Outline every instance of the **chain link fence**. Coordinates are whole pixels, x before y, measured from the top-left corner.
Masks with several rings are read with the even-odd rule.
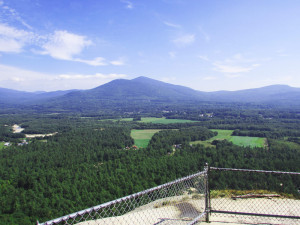
[[[42,223],[37,222],[37,225],[110,225],[114,224],[123,225],[167,225],[171,224],[176,225],[189,225],[198,224],[202,222],[216,222],[242,224],[300,224],[300,173],[294,172],[284,172],[226,168],[219,168],[206,166],[204,171],[134,194],[84,210],[46,222]]]
[[[207,184],[207,171],[203,171],[159,186],[106,203],[46,222],[42,223],[37,222],[37,225],[71,225],[75,224],[80,225],[110,225],[114,224],[125,225],[145,225],[149,224],[153,225],[182,224],[194,224],[194,219],[198,220],[206,215],[205,210],[205,196]]]
[[[220,168],[211,167],[209,171],[210,199],[209,206],[211,215],[210,220],[227,222],[259,224],[300,224],[300,173],[290,172],[267,171],[242,169]]]

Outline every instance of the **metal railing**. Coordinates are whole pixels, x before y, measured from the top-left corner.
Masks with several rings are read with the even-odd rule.
[[[112,201],[71,214],[49,221],[42,223],[37,222],[37,225],[71,225],[75,224],[82,225],[96,225],[123,224],[134,225],[147,224],[151,225],[156,224],[191,224],[195,218],[199,219],[199,215],[205,215],[205,192],[207,171],[203,171],[144,191]]]
[[[105,225],[116,224],[129,225],[150,224],[148,225],[183,224],[192,225],[201,222],[217,221],[241,223],[255,223],[282,224],[300,224],[300,194],[298,189],[300,186],[300,173],[296,172],[288,172],[222,168],[210,167],[206,165],[203,171],[150,189],[115,200],[52,220],[42,223],[37,222],[37,225]]]

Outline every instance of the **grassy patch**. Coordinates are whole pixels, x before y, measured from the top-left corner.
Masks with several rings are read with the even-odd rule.
[[[164,117],[160,118],[152,117],[142,117],[140,121],[136,121],[136,122],[149,123],[164,124],[181,123],[185,123],[198,122],[196,121],[180,119],[168,119]],[[114,122],[121,121],[129,122],[133,121],[133,118],[124,118],[120,119],[104,119],[100,121],[110,121]]]
[[[164,117],[160,118],[152,117],[142,117],[140,121],[136,121],[136,122],[149,123],[164,124],[181,123],[185,123],[198,122],[196,121],[180,119],[168,119]],[[133,118],[124,118],[120,119],[104,119],[100,121],[108,121],[117,122],[117,121],[132,122],[133,120]]]
[[[248,146],[252,148],[257,147],[261,147],[261,148],[265,147],[265,138],[255,137],[250,137],[244,136],[246,137],[238,136],[232,136],[230,140],[233,144],[241,146]]]
[[[155,123],[164,124],[179,123],[183,123],[198,122],[196,121],[189,120],[177,119],[166,119],[165,117],[161,118],[151,117],[142,117],[140,122],[149,123]]]
[[[149,143],[150,140],[155,133],[161,131],[158,129],[147,129],[143,130],[131,130],[131,136],[134,140],[134,144],[138,147],[146,148]]]
[[[227,140],[231,142],[236,145],[243,146],[248,146],[252,148],[257,147],[263,148],[266,147],[266,140],[267,139],[258,137],[238,136],[231,136],[233,132],[233,130],[224,130],[212,129],[212,131],[217,131],[218,133],[218,135],[206,141],[195,141],[190,143],[193,144],[202,144],[206,147],[216,147],[210,143],[215,140]]]
[[[4,148],[4,142],[0,142],[0,150]]]

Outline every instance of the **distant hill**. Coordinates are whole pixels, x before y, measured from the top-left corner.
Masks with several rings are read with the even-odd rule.
[[[29,92],[13,90],[12,89],[0,88],[0,104],[7,104],[11,105],[18,104],[26,104],[36,102],[40,100],[45,100],[56,97],[64,95],[71,92],[76,91],[74,90],[57,91],[49,92]]]
[[[211,92],[209,97],[213,100],[226,101],[243,102],[266,103],[286,103],[288,102],[292,104],[299,104],[297,100],[299,99],[300,95],[300,88],[296,88],[285,85],[272,85],[268,86],[259,88],[250,89],[235,91],[229,91]]]
[[[105,84],[89,90],[73,90],[49,92],[34,92],[36,93],[18,91],[2,88],[0,88],[0,105],[5,108],[5,104],[10,105],[26,105],[30,108],[30,105],[47,110],[70,111],[74,111],[78,112],[87,111],[102,110],[106,109],[121,110],[127,107],[150,107],[165,104],[195,104],[201,102],[221,102],[225,103],[232,102],[265,104],[271,104],[300,105],[300,88],[296,88],[285,85],[275,85],[259,88],[236,91],[227,91],[207,92],[197,91],[183,86],[170,84],[145,77],[139,77],[131,80],[123,79],[117,79]]]

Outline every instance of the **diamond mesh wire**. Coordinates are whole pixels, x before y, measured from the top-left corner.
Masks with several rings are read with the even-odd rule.
[[[217,221],[241,223],[272,224],[300,224],[300,173],[293,173],[270,171],[256,171],[219,168],[211,168],[209,175],[210,177],[211,214],[210,221]]]
[[[87,209],[56,219],[42,223],[36,223],[39,225],[102,225],[118,224],[123,225],[134,225],[147,224],[151,225],[158,224],[162,225],[173,224],[190,224],[191,222],[205,211],[205,177],[206,172],[204,171],[159,186],[106,203]]]

